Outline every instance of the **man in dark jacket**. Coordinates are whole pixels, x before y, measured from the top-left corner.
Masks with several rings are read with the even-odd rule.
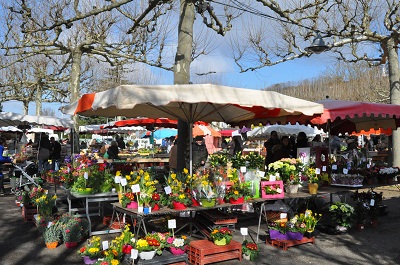
[[[54,137],[52,137],[50,138],[51,146],[51,150],[50,157],[52,161],[51,169],[54,171],[55,169],[56,171],[56,163],[57,165],[57,171],[59,168],[59,164],[61,157],[61,144],[57,141],[56,141]]]

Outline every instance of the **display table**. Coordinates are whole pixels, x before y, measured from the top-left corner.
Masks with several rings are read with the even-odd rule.
[[[103,216],[103,202],[113,202],[118,201],[118,193],[113,192],[93,194],[94,195],[83,195],[76,193],[64,188],[66,192],[69,209],[69,214],[73,214],[82,210],[84,210],[85,214],[78,214],[75,216],[82,217],[87,217],[89,224],[89,234],[90,236],[94,235],[121,232],[121,229],[117,229],[100,231],[92,231],[91,226],[92,225],[91,220],[91,216]],[[71,204],[73,198],[80,199],[84,201],[84,209],[78,208],[72,208]],[[91,206],[92,203],[97,203],[97,206]]]
[[[230,244],[223,246],[217,246],[212,242],[208,240],[197,240],[189,243],[188,249],[188,255],[190,264],[199,265],[207,264],[222,261],[233,259],[239,259],[240,262],[242,258],[242,244],[234,240],[231,240]]]

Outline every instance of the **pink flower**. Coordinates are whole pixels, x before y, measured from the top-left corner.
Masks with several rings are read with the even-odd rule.
[[[68,233],[71,231],[68,229],[67,228],[65,232]]]
[[[174,238],[173,237],[169,237],[167,240],[168,245],[169,244],[172,244],[174,240]]]

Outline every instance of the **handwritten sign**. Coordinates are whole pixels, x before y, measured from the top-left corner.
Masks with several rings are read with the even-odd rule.
[[[139,184],[134,184],[136,185],[131,185],[131,188],[133,193],[137,193],[140,192],[140,188]]]
[[[284,219],[287,218],[287,213],[281,213],[280,215],[280,219]]]
[[[335,164],[332,165],[332,170],[337,170],[337,165]]]
[[[121,184],[122,186],[126,186],[127,184],[127,179],[125,178],[121,178]]]
[[[138,255],[138,250],[136,249],[131,249],[131,258],[133,259],[137,259]]]
[[[348,174],[348,169],[346,168],[343,169],[343,174]]]
[[[84,177],[87,181],[88,177],[88,173],[86,172],[84,172]]]
[[[326,172],[327,170],[326,166],[323,166],[322,169],[323,172]]]
[[[243,236],[248,235],[248,228],[240,228],[240,231]]]
[[[240,172],[245,173],[247,170],[245,166],[241,166],[240,168]]]
[[[176,228],[176,220],[175,219],[172,219],[168,220],[168,227],[169,229],[173,229]]]

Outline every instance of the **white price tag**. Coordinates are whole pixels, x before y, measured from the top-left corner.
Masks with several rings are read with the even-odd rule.
[[[374,206],[375,202],[375,200],[373,199],[371,199],[370,204],[370,206]]]
[[[274,175],[270,175],[269,177],[269,181],[276,181],[276,176]]]
[[[52,224],[52,222],[48,222],[47,228],[49,228]]]
[[[337,170],[337,165],[335,164],[332,165],[332,170]]]
[[[168,227],[169,229],[173,229],[176,228],[176,220],[175,219],[172,219],[168,220]]]
[[[243,236],[249,235],[248,234],[248,228],[240,228],[240,231]]]
[[[138,250],[136,249],[131,249],[131,258],[133,259],[137,259],[138,255]]]
[[[127,184],[127,179],[125,178],[121,178],[121,184],[122,186],[126,186]]]
[[[170,186],[166,186],[164,189],[165,193],[167,194],[171,194],[172,191]]]
[[[321,169],[320,168],[316,168],[315,171],[315,173],[318,174],[316,175],[321,174]]]
[[[367,168],[369,169],[371,165],[369,164],[367,164]]]
[[[281,213],[280,215],[280,219],[284,219],[287,218],[287,213]]]
[[[241,166],[240,168],[240,172],[245,173],[247,171],[245,166]]]
[[[348,169],[346,168],[343,169],[343,174],[348,174]]]
[[[103,250],[107,250],[109,246],[108,241],[102,241],[102,244]]]
[[[121,184],[121,176],[115,176],[115,180],[114,178],[115,183],[119,184],[120,182]]]
[[[140,192],[140,188],[139,184],[134,184],[136,185],[132,185],[131,188],[133,193],[137,193]]]
[[[84,177],[87,181],[88,177],[88,173],[86,172],[84,172]]]
[[[68,166],[67,171],[69,175],[70,172],[70,168]]]
[[[327,170],[326,166],[323,166],[322,169],[323,172],[326,172]]]

